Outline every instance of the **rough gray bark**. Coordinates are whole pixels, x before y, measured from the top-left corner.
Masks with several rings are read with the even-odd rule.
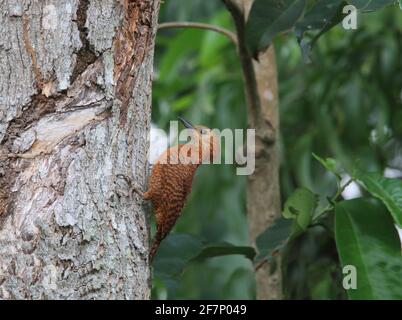
[[[151,104],[150,97],[152,77],[153,51],[160,0],[0,0],[0,121],[0,299],[148,299],[150,295],[148,249],[149,232],[145,213],[138,198],[134,202],[118,190],[125,187],[115,176],[120,173],[132,178],[138,186],[145,186]]]

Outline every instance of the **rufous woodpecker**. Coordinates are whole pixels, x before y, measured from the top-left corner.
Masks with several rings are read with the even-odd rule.
[[[180,117],[179,119],[187,129],[191,130],[191,137],[189,142],[171,147],[159,156],[153,167],[148,186],[148,190],[144,193],[135,188],[132,189],[145,200],[150,200],[155,212],[157,229],[151,245],[150,254],[151,262],[161,242],[169,233],[175,224],[180,215],[185,203],[186,198],[190,194],[194,175],[198,167],[204,162],[211,163],[217,154],[219,149],[217,135],[210,129],[203,126],[194,126],[188,121]]]

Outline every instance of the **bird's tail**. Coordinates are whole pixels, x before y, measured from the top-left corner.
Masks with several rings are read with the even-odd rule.
[[[149,258],[150,262],[152,262],[155,255],[160,244],[164,237],[163,236],[160,232],[156,232],[156,233],[152,241],[151,247],[150,249]]]

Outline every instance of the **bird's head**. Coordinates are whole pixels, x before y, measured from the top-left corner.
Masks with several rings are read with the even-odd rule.
[[[212,161],[217,154],[219,149],[219,140],[215,132],[209,128],[204,126],[198,125],[194,126],[188,121],[181,117],[178,118],[183,123],[184,127],[191,130],[192,140],[191,138],[190,143],[194,143],[199,149],[201,156],[203,162],[207,160]]]

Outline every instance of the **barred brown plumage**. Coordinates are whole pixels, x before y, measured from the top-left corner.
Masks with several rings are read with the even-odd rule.
[[[134,189],[142,196],[144,200],[151,200],[155,213],[157,230],[152,242],[150,252],[150,259],[152,260],[161,242],[169,233],[175,224],[180,215],[185,203],[186,198],[191,191],[192,183],[194,175],[199,165],[207,160],[212,161],[217,154],[219,147],[217,137],[211,129],[201,126],[193,126],[186,120],[179,118],[187,128],[191,130],[191,140],[187,143],[172,147],[165,151],[157,160],[153,167],[147,191],[143,194]]]

